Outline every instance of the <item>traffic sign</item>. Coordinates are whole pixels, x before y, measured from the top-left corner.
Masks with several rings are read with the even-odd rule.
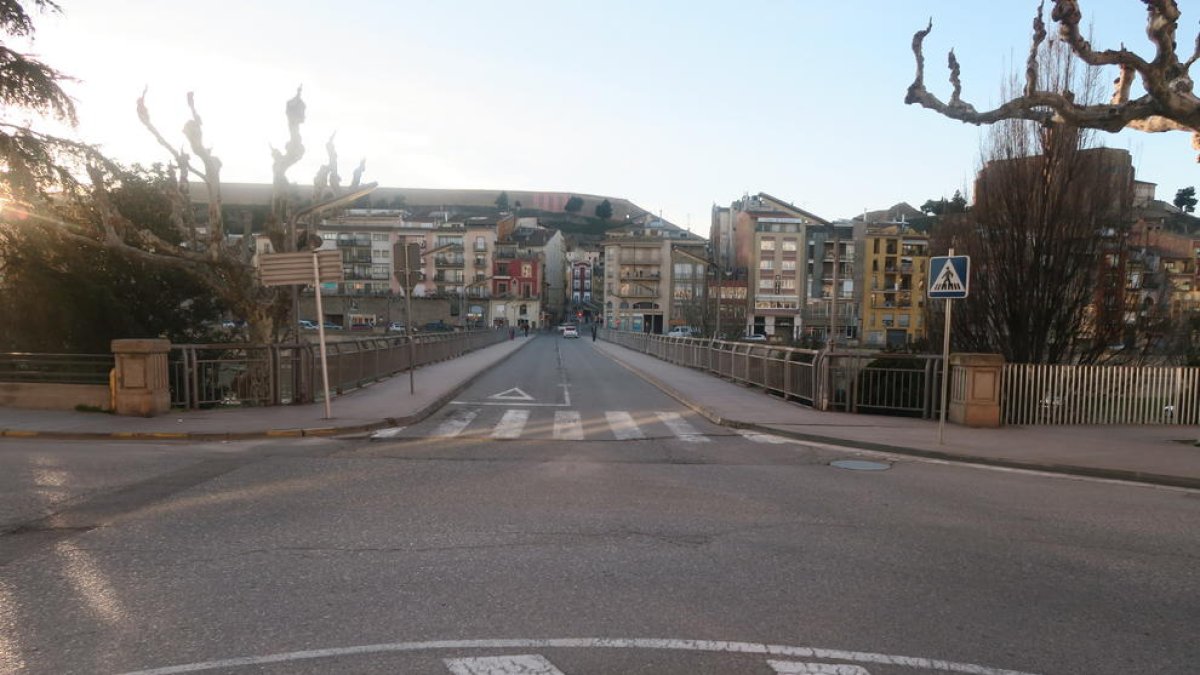
[[[400,242],[393,245],[393,256],[394,276],[404,290],[406,294],[417,284],[423,280],[421,257],[422,253],[420,244],[412,242],[408,243]]]
[[[258,258],[260,277],[264,286],[295,285],[308,285],[317,282],[339,282],[344,280],[344,272],[341,253],[337,249],[288,253],[263,253]],[[317,261],[316,280],[314,276],[314,255]]]
[[[969,293],[969,277],[970,263],[969,256],[939,256],[930,258],[929,273],[927,292],[929,298],[958,299],[967,297]]]

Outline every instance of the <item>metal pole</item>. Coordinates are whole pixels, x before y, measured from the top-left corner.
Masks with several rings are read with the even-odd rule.
[[[721,312],[723,272],[718,266],[717,273],[717,286],[716,315],[714,337],[720,340],[721,334]]]
[[[943,444],[945,420],[946,416],[948,387],[949,363],[951,320],[951,315],[953,303],[952,299],[946,298],[944,337],[942,368],[941,397],[941,407],[938,431],[938,444]],[[950,248],[947,256],[954,257],[954,248]],[[947,264],[951,264],[948,260]]]
[[[406,264],[406,279],[409,283],[406,286],[405,291],[406,313],[406,335],[409,345],[409,368],[410,394],[415,394],[415,362],[414,325],[412,321],[411,298],[411,291],[412,287],[410,273],[407,269]]]
[[[323,317],[323,306],[321,294],[318,257],[317,252],[313,251],[312,258],[316,307],[319,319],[318,324],[320,357],[324,398],[325,419],[332,419],[328,377],[326,340]]]
[[[837,312],[838,286],[838,251],[840,240],[835,224],[833,228],[834,233],[832,283],[830,326],[830,337],[828,345],[832,352],[836,344]]]

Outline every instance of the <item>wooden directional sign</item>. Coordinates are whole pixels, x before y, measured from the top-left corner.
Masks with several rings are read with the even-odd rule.
[[[394,274],[401,287],[407,292],[422,280],[421,247],[419,243],[406,243],[400,242],[393,245],[393,256]]]
[[[315,253],[317,259],[320,282],[339,282],[344,280],[341,252],[337,250],[323,250],[314,252],[278,253],[260,254],[259,260],[261,282],[266,286],[297,285],[309,285],[314,283],[313,258]]]

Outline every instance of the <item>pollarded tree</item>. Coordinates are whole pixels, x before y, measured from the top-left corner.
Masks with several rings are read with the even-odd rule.
[[[1188,187],[1178,190],[1173,202],[1175,206],[1186,213],[1193,213],[1197,204],[1197,200],[1194,187]]]
[[[923,41],[932,30],[932,19],[926,28],[915,33],[912,42],[916,63],[916,74],[904,102],[923,106],[950,118],[978,125],[1018,119],[1046,124],[1061,123],[1077,128],[1117,132],[1127,128],[1150,132],[1183,131],[1193,133],[1193,146],[1200,150],[1200,98],[1193,91],[1193,83],[1188,71],[1200,56],[1200,38],[1189,58],[1180,60],[1175,39],[1180,13],[1176,0],[1142,0],[1147,8],[1146,34],[1155,47],[1154,58],[1147,59],[1125,48],[1098,50],[1080,33],[1081,9],[1079,0],[1053,0],[1052,20],[1057,23],[1060,40],[1068,45],[1073,55],[1089,67],[1115,66],[1119,72],[1111,99],[1105,102],[1079,100],[1070,89],[1046,89],[1040,77],[1039,50],[1047,35],[1041,3],[1033,22],[1033,37],[1026,61],[1024,84],[1013,96],[991,110],[980,111],[961,98],[961,69],[952,49],[948,58],[952,91],[949,101],[945,102],[927,90],[924,81]],[[1135,98],[1132,94],[1135,81],[1139,81],[1143,92]]]

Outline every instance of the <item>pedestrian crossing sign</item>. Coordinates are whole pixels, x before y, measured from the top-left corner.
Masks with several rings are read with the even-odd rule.
[[[929,281],[927,286],[929,298],[957,299],[967,297],[969,290],[969,273],[970,263],[969,256],[939,256],[930,258],[929,273]]]

